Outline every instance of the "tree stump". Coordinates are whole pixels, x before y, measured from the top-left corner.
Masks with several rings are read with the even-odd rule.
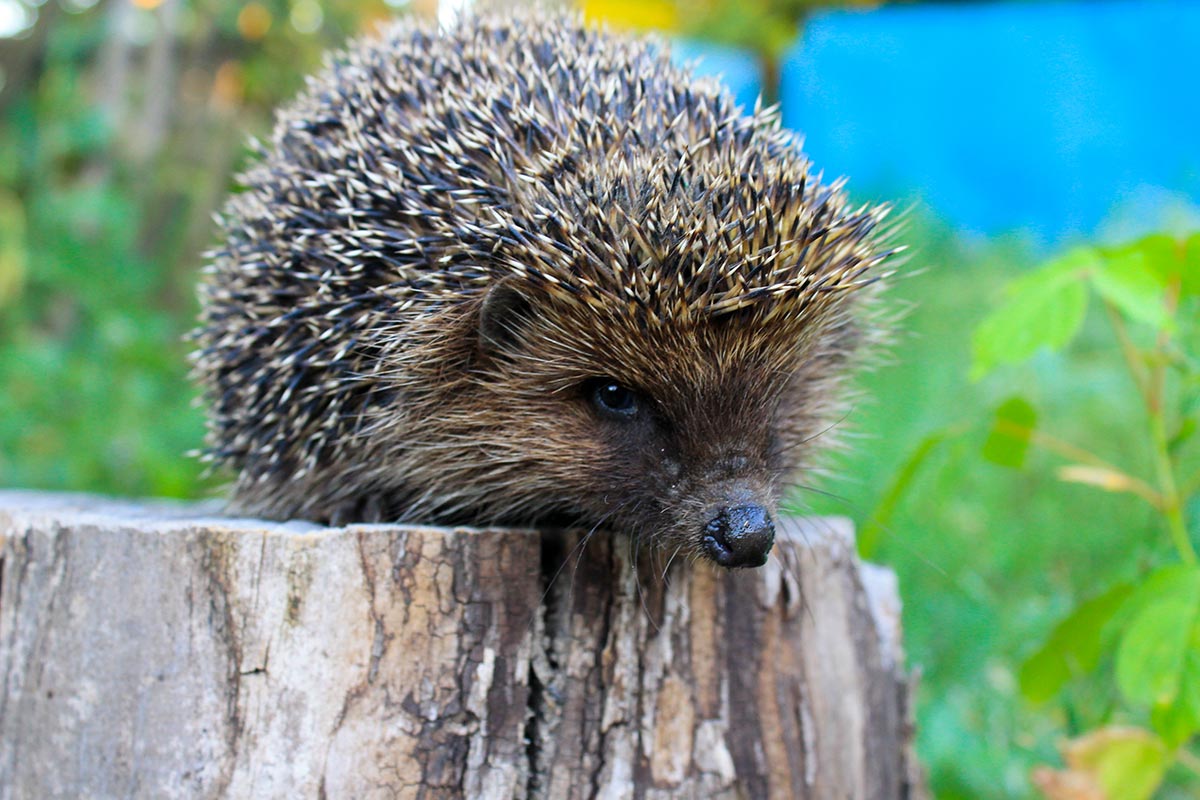
[[[925,796],[911,748],[910,685],[903,670],[896,589],[892,573],[857,561],[848,522],[838,519],[792,520],[784,524],[767,567],[731,572],[634,549],[626,537],[377,525],[335,527],[226,518],[201,505],[123,502],[82,496],[0,491],[0,798],[108,797],[553,798],[909,798]]]

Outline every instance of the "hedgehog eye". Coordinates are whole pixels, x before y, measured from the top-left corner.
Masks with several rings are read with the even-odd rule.
[[[596,411],[600,414],[611,419],[628,420],[636,416],[640,408],[640,401],[636,392],[609,378],[596,378],[585,383],[585,393]]]

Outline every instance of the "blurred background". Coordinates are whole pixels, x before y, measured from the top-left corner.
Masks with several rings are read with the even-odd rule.
[[[1146,446],[1147,412],[1120,361],[1120,345],[1098,303],[1083,315],[1072,347],[971,379],[972,332],[1006,296],[1005,284],[1075,245],[1115,246],[1159,231],[1178,238],[1200,228],[1200,2],[815,3],[789,0],[585,0],[582,13],[616,28],[659,31],[672,41],[675,56],[723,79],[744,105],[778,102],[785,125],[805,133],[808,154],[828,176],[846,175],[855,200],[890,200],[906,210],[913,273],[892,292],[910,310],[890,360],[866,379],[866,395],[851,419],[859,438],[816,492],[794,498],[797,510],[850,515],[864,532],[860,550],[900,573],[909,662],[920,673],[919,750],[939,798],[1017,798],[1047,796],[1097,800],[1114,794],[1055,794],[1053,782],[1031,779],[1040,764],[1062,769],[1061,742],[1107,725],[1147,725],[1153,710],[1122,698],[1103,659],[1047,696],[1022,684],[1022,671],[1060,620],[1083,601],[1173,558],[1156,510],[1090,481],[1059,481],[1062,450],[1033,449],[1017,470],[980,456],[994,431],[993,410],[1016,392],[1032,401],[1057,442],[1079,442],[1134,475],[1155,474],[1155,450]],[[194,498],[220,489],[186,453],[202,444],[203,419],[187,377],[185,334],[195,317],[194,284],[214,233],[211,218],[245,159],[247,136],[269,132],[272,108],[294,94],[325,51],[400,14],[445,19],[467,3],[430,0],[0,0],[0,486]],[[1185,733],[1155,797],[1200,798],[1200,759]],[[1172,454],[1185,474],[1197,455],[1185,434]],[[1200,501],[1184,508],[1188,535],[1200,542]],[[1181,432],[1199,411],[1188,399],[1174,413]]]

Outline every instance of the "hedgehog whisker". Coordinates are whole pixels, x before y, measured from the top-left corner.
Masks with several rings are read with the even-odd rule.
[[[826,427],[800,440],[776,449],[774,452],[778,455],[786,454],[798,448],[808,444],[822,437],[834,430],[848,419],[855,409],[851,408],[846,411],[841,417],[827,425]]]
[[[666,576],[674,560],[683,548],[682,543],[676,547],[663,569],[660,579],[669,585]]]
[[[853,509],[854,506],[847,497],[838,494],[828,490],[801,483],[793,483],[790,488],[808,492],[837,501],[848,508]]]

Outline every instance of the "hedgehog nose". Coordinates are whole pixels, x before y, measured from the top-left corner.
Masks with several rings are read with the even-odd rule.
[[[746,505],[723,509],[707,523],[704,529],[703,547],[710,558],[723,567],[756,567],[764,565],[773,544],[775,531],[771,516],[764,507],[757,505]]]

